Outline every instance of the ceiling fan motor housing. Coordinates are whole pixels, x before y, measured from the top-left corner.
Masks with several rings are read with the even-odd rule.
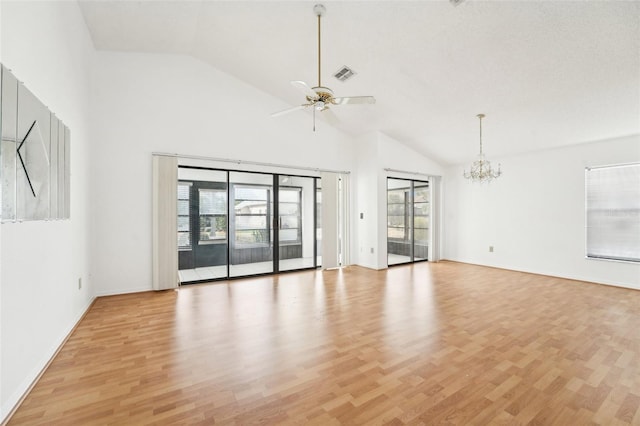
[[[320,87],[315,87],[311,88],[316,92],[317,96],[318,97],[314,99],[307,96],[307,100],[312,103],[315,102],[320,101],[326,104],[333,103],[334,98],[332,90],[326,87],[318,86]]]

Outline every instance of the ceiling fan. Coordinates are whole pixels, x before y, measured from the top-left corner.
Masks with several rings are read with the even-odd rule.
[[[313,107],[314,127],[315,132],[315,111],[330,113],[330,106],[335,105],[358,104],[373,104],[377,101],[371,96],[334,97],[333,91],[327,87],[322,86],[321,81],[321,18],[327,9],[321,4],[316,4],[313,9],[314,13],[317,15],[318,31],[318,83],[316,87],[311,87],[303,81],[291,81],[292,85],[302,91],[306,98],[306,102],[300,105],[281,111],[272,114],[272,118],[299,110],[305,109],[309,107]]]

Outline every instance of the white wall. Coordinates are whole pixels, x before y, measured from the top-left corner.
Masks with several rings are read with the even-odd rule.
[[[0,420],[6,416],[47,362],[92,301],[92,293],[87,252],[88,228],[87,222],[88,118],[89,68],[93,49],[83,20],[76,2],[2,2],[0,32],[2,57],[0,61],[71,129],[71,221],[46,221],[2,224],[0,237],[2,249],[0,280],[1,325],[0,344]],[[83,278],[83,288],[78,290],[78,278]]]
[[[379,264],[378,259],[378,253],[382,247],[378,247],[378,223],[380,219],[378,206],[379,190],[378,177],[380,173],[379,158],[379,133],[372,133],[360,137],[357,141],[358,153],[356,178],[353,184],[353,190],[355,197],[355,219],[352,228],[354,229],[352,259],[356,264],[373,269],[380,269],[386,267]],[[362,220],[360,214],[364,215]]]
[[[585,228],[584,169],[589,166],[608,165],[640,161],[640,135],[616,139],[577,145],[559,149],[540,151],[518,156],[490,159],[502,163],[503,176],[489,184],[476,184],[462,178],[463,166],[449,168],[445,187],[445,258],[454,260],[607,284],[611,284],[640,289],[640,265],[636,264],[585,259]],[[488,250],[489,245],[495,246],[492,254]]]
[[[96,136],[92,146],[91,197],[92,273],[98,295],[151,290],[151,155],[153,151],[260,162],[348,171],[352,170],[355,156],[351,138],[320,122],[313,133],[311,115],[301,112],[275,118],[270,117],[270,113],[288,107],[283,102],[204,63],[186,56],[100,52],[95,57],[91,124]]]
[[[386,195],[387,177],[396,177],[412,179],[425,179],[426,176],[414,174],[418,173],[441,177],[445,169],[434,161],[420,154],[381,132],[377,132],[361,136],[357,141],[358,151],[356,195],[357,209],[354,216],[356,231],[354,241],[354,251],[359,265],[374,269],[383,269],[387,267],[387,258]],[[405,171],[406,173],[384,171],[385,168]],[[360,213],[364,213],[364,218],[360,220]]]

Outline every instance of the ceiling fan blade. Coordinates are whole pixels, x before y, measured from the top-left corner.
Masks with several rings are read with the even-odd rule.
[[[374,104],[376,101],[373,96],[355,96],[353,97],[342,97],[334,98],[333,103],[337,105],[352,104]]]
[[[299,110],[306,108],[310,104],[305,104],[293,107],[277,112],[271,114],[272,117],[276,117],[290,113]]]
[[[318,98],[318,94],[310,87],[304,82],[302,81],[291,81],[291,84],[295,87],[302,91],[307,97],[313,100]]]

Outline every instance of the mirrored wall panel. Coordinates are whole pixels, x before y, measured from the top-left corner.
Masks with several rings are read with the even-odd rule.
[[[2,210],[0,214],[3,221],[67,219],[70,215],[70,131],[37,97],[18,81],[8,69],[1,67],[0,118],[1,139],[0,152],[0,162]]]
[[[43,220],[49,218],[49,171],[50,163],[49,158],[51,113],[23,84],[18,85],[18,120],[16,148],[17,161],[16,200],[16,214],[18,219],[31,220]]]
[[[2,207],[1,216],[2,220],[16,220],[16,185],[17,157],[16,153],[17,127],[17,113],[18,83],[15,77],[3,68],[0,71],[2,79],[1,102],[0,127],[2,134],[0,150],[0,162],[2,166],[0,170],[1,179]]]

